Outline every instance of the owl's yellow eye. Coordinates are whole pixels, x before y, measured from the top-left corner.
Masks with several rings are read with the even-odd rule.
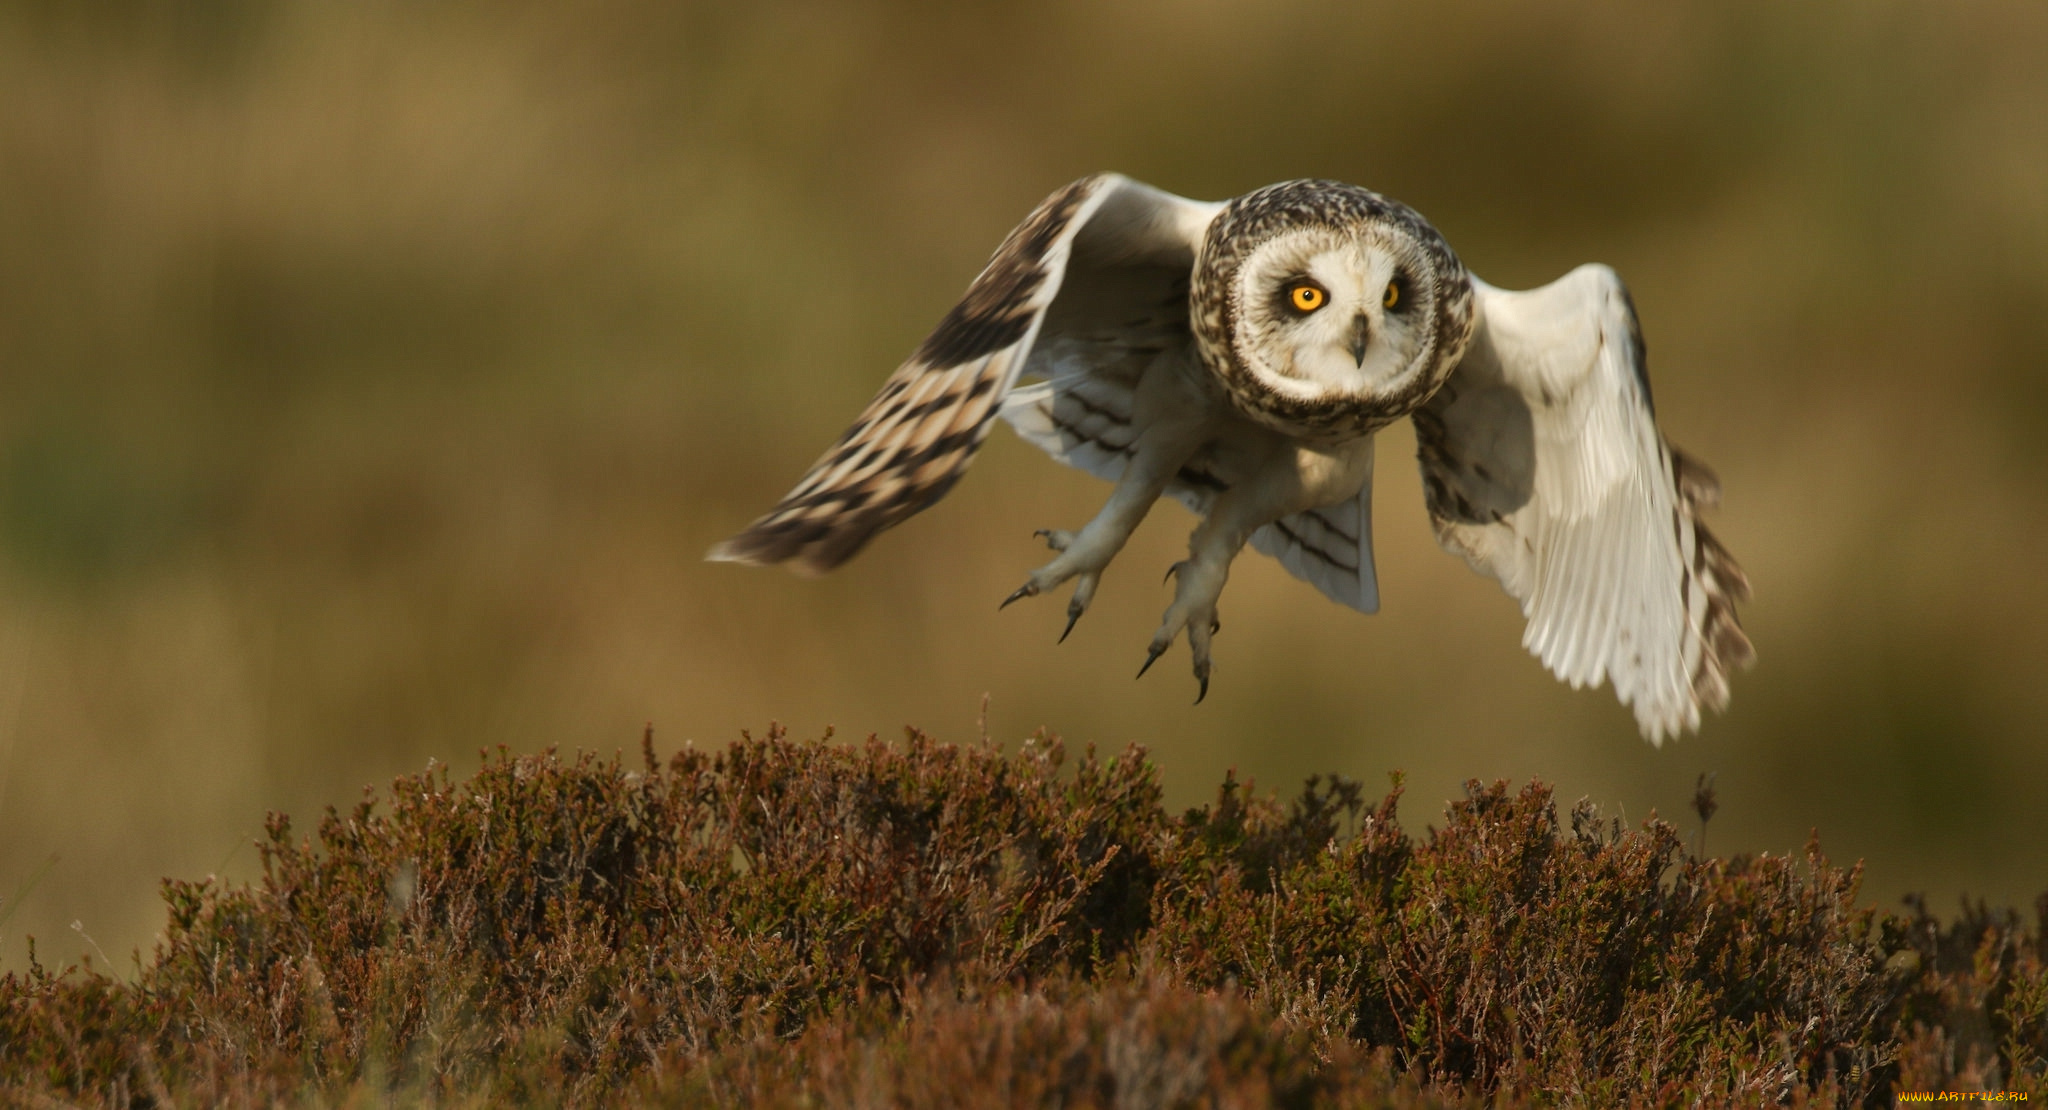
[[[1294,286],[1290,291],[1289,300],[1294,308],[1304,313],[1316,311],[1325,303],[1326,295],[1322,289],[1313,285],[1302,284]]]
[[[1390,282],[1383,296],[1383,307],[1390,309],[1394,308],[1399,303],[1401,295],[1398,282]]]

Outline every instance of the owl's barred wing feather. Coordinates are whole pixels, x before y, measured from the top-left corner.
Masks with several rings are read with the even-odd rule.
[[[1366,614],[1378,613],[1379,603],[1371,535],[1372,480],[1368,464],[1366,481],[1354,499],[1288,516],[1255,530],[1249,541],[1255,549],[1278,560],[1288,572],[1319,589],[1326,597]]]
[[[875,535],[937,500],[960,475],[989,430],[989,417],[1020,370],[1034,330],[1058,291],[1075,230],[1100,202],[1111,182],[1091,177],[1068,185],[1047,199],[1011,233],[964,295],[911,357],[893,373],[856,421],[777,505],[742,532],[712,549],[709,559],[764,564],[794,560],[797,570],[822,574],[850,558]]]
[[[1049,196],[1008,236],[986,267],[926,340],[890,378],[852,426],[773,509],[706,555],[713,560],[768,564],[790,561],[799,572],[821,574],[848,560],[876,535],[935,502],[957,481],[988,434],[999,406],[1026,367],[1049,375],[1093,362],[1139,357],[1165,333],[1186,333],[1186,289],[1194,248],[1215,207],[1184,200],[1111,173],[1078,180]],[[1070,287],[1086,295],[1060,297]]]
[[[1637,322],[1625,288],[1606,267],[1586,266],[1539,290],[1507,293],[1474,280],[1479,321],[1471,346],[1449,382],[1414,417],[1426,497],[1439,540],[1518,598],[1528,621],[1523,643],[1560,678],[1577,688],[1609,680],[1652,742],[1699,727],[1701,706],[1719,710],[1728,702],[1728,673],[1754,658],[1734,608],[1750,591],[1742,570],[1698,518],[1718,501],[1718,483],[1706,468],[1668,446],[1656,427]]]

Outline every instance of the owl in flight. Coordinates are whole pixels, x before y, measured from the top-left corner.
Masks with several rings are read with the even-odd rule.
[[[1609,268],[1588,264],[1535,291],[1502,291],[1471,277],[1437,230],[1412,209],[1363,188],[1319,179],[1276,183],[1220,204],[1191,201],[1114,174],[1096,174],[1055,191],[1009,235],[960,301],[782,501],[707,557],[824,573],[850,558],[874,536],[937,501],[959,479],[998,416],[1054,459],[1114,483],[1106,505],[1081,528],[1038,531],[1053,553],[1003,604],[1073,583],[1066,630],[1088,609],[1103,572],[1162,494],[1199,516],[1145,668],[1185,632],[1202,696],[1208,688],[1218,600],[1233,561],[1247,542],[1332,599],[1370,615],[1379,608],[1370,531],[1374,433],[1404,416],[1413,420],[1426,502],[1439,541],[1520,601],[1527,624],[1522,643],[1573,688],[1610,681],[1651,742],[1698,727],[1702,708],[1726,706],[1729,671],[1753,658],[1734,605],[1749,594],[1744,573],[1698,518],[1720,493],[1712,472],[1665,442],[1656,426],[1637,319],[1625,287]]]

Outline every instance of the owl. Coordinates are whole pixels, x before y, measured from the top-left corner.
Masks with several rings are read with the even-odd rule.
[[[1002,605],[1072,584],[1065,632],[1088,610],[1103,573],[1156,502],[1171,496],[1199,517],[1184,558],[1167,570],[1175,589],[1139,675],[1184,635],[1201,699],[1208,693],[1218,602],[1233,562],[1247,543],[1333,600],[1369,615],[1379,607],[1370,522],[1375,433],[1405,416],[1414,426],[1426,505],[1440,544],[1498,582],[1523,607],[1525,647],[1573,688],[1609,682],[1652,743],[1699,726],[1702,707],[1725,707],[1729,672],[1753,658],[1734,606],[1750,589],[1741,568],[1699,519],[1719,498],[1714,474],[1664,440],[1656,425],[1639,324],[1627,291],[1611,269],[1588,264],[1534,291],[1499,290],[1471,276],[1438,231],[1411,208],[1363,188],[1326,180],[1284,181],[1221,203],[1194,202],[1118,175],[1102,173],[1058,189],[1006,238],[984,270],[845,432],[771,510],[707,556],[823,574],[852,557],[873,537],[939,500],[960,477],[998,418],[1055,459],[1113,483],[1106,504],[1080,528],[1036,531],[1053,553]]]

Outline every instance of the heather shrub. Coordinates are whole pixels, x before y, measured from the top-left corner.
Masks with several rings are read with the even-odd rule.
[[[1356,782],[1315,779],[1286,803],[1227,778],[1212,805],[1169,815],[1143,751],[1069,758],[1058,739],[1038,736],[1013,754],[910,735],[900,744],[797,743],[777,732],[718,751],[623,759],[492,756],[467,780],[436,767],[322,819],[309,836],[274,815],[262,845],[262,879],[246,886],[167,881],[165,938],[131,983],[87,965],[0,977],[0,1090],[10,1101],[117,1105],[377,1099],[505,1103],[1241,1106],[1813,1101],[1881,1105],[1897,1090],[2043,1090],[2048,990],[2042,922],[1975,905],[1947,924],[1916,903],[1898,915],[1857,904],[1857,875],[1820,854],[1695,859],[1668,823],[1626,829],[1580,802],[1561,818],[1547,787],[1472,784],[1422,838],[1397,823],[1400,788],[1371,803]]]

